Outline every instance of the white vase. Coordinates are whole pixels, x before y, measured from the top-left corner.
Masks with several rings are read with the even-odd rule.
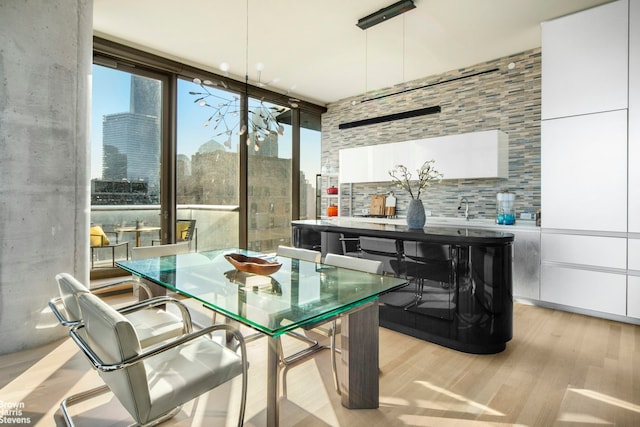
[[[408,206],[407,213],[406,217],[407,225],[410,229],[421,229],[425,226],[426,218],[424,207],[422,201],[419,199],[411,199]]]

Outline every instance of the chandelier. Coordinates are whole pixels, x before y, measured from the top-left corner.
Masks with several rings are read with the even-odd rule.
[[[245,123],[240,126],[241,120],[234,121],[231,125],[227,122],[227,117],[231,116],[237,118],[242,114],[240,106],[240,97],[234,95],[230,100],[210,92],[209,87],[218,85],[208,80],[203,81],[197,77],[192,81],[201,87],[202,92],[189,91],[190,95],[199,96],[193,101],[202,107],[210,108],[214,111],[209,118],[204,122],[204,126],[213,125],[214,131],[220,128],[220,132],[213,137],[226,136],[224,146],[231,149],[231,136],[239,126],[237,133],[241,138],[246,134],[246,144],[250,147],[253,141],[255,151],[259,151],[262,142],[271,135],[284,135],[284,126],[278,121],[277,116],[287,111],[287,107],[271,106],[266,106],[261,98],[258,105],[250,106],[248,92],[249,81],[248,74],[249,28],[249,0],[246,0],[246,30],[245,75],[244,95],[248,104],[247,114],[248,127]],[[260,62],[257,67],[258,75],[257,86],[262,87],[266,86],[261,81],[261,75],[264,65]],[[220,84],[224,87],[228,87],[222,80]],[[224,72],[229,66],[224,63]],[[291,104],[294,108],[298,105]]]
[[[241,113],[240,102],[240,96],[234,95],[229,99],[213,93],[208,86],[217,86],[209,80],[203,81],[197,77],[192,81],[203,90],[199,92],[189,91],[190,95],[199,96],[193,101],[201,107],[212,109],[212,114],[203,122],[203,126],[213,126],[213,130],[218,132],[213,138],[226,135],[224,146],[231,149],[231,137],[235,131],[238,136],[246,136],[246,142],[249,147],[253,143],[255,151],[259,151],[261,143],[270,135],[284,135],[284,127],[278,120],[277,116],[287,111],[286,107],[268,106],[260,99],[259,105],[249,106],[248,111],[248,126],[244,123],[241,127],[239,117]],[[248,97],[248,78],[246,75],[244,96]],[[235,118],[233,122],[226,120],[231,117]]]

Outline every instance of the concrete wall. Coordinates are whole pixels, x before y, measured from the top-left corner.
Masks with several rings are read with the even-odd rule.
[[[60,272],[69,272],[87,283],[89,276],[88,240],[89,218],[89,151],[90,79],[92,56],[92,0],[12,0],[0,2],[0,355],[36,346],[57,339],[67,332],[57,324],[46,303],[58,293],[54,276]]]
[[[426,210],[431,210],[433,216],[458,216],[459,196],[466,196],[470,202],[470,213],[476,217],[495,218],[496,192],[507,189],[517,194],[516,207],[518,214],[526,209],[534,211],[540,207],[540,99],[541,59],[539,48],[533,50],[410,82],[408,87],[416,87],[458,78],[462,76],[498,68],[496,72],[436,85],[373,101],[352,105],[351,101],[361,99],[361,97],[350,98],[331,104],[322,118],[322,164],[329,160],[334,168],[346,166],[338,164],[339,149],[346,148],[497,129],[509,134],[509,179],[444,180],[431,186],[422,198]],[[353,214],[359,214],[362,208],[369,208],[371,194],[384,194],[392,189],[398,199],[398,215],[405,215],[410,196],[390,183],[353,184]],[[441,106],[442,112],[438,114],[342,130],[338,128],[339,124],[437,105]],[[405,86],[398,86],[368,93],[368,97],[400,92]],[[342,198],[342,216],[347,214],[348,201]],[[507,68],[511,62],[516,66],[512,69]]]

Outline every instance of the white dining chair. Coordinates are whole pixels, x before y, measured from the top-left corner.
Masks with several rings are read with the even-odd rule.
[[[349,269],[376,274],[383,274],[383,264],[381,261],[358,258],[344,255],[328,253],[322,264],[336,267]],[[337,369],[336,353],[340,351],[336,346],[336,337],[338,326],[337,321],[339,317],[334,317],[317,324],[311,325],[310,328],[314,328],[327,323],[331,325],[328,330],[330,341],[331,363],[333,374],[334,384],[337,394],[341,394]],[[314,351],[304,350],[300,354],[296,353],[295,358],[290,357],[290,361],[282,363],[282,375],[283,395],[287,396],[286,375],[289,369],[302,362],[312,357],[318,350],[328,348],[323,346],[319,349]]]
[[[242,387],[238,423],[238,427],[243,424],[246,403],[247,381],[247,368],[246,347],[241,334],[227,325],[215,325],[182,336],[146,350],[140,343],[138,331],[128,319],[96,296],[89,293],[83,293],[78,296],[78,302],[83,318],[83,323],[71,329],[71,336],[110,390],[136,422],[141,425],[154,425],[175,416],[180,410],[181,405],[242,374]],[[240,354],[203,336],[222,329],[233,335],[239,343]],[[72,426],[73,422],[68,410],[69,406],[81,400],[75,395],[63,400],[60,406],[67,425]]]
[[[190,252],[190,242],[179,242],[179,243],[163,245],[131,247],[131,259],[134,260],[153,257],[182,254]],[[147,297],[153,297],[152,292],[146,284],[140,281],[137,276],[130,276],[125,279],[91,286],[91,291],[96,294],[106,292],[125,289],[124,287],[132,287],[135,296],[139,294],[137,290],[141,288],[145,291]]]
[[[138,335],[143,346],[149,346],[191,332],[191,316],[185,305],[179,301],[166,297],[158,297],[120,308],[119,311],[129,319],[138,331]],[[83,317],[78,302],[78,297],[83,294],[89,294],[93,293],[88,288],[69,273],[59,273],[55,278],[57,282],[60,295],[49,302],[49,306],[61,325],[70,327],[83,323]],[[179,317],[160,308],[168,304],[178,306]]]
[[[338,267],[351,269],[370,273],[379,274],[383,274],[383,263],[382,261],[366,259],[331,253],[328,253],[325,258],[324,264]]]
[[[155,257],[183,254],[190,252],[189,242],[181,242],[172,244],[148,246],[133,247],[131,250],[131,256],[132,260],[136,260],[141,259]]]
[[[191,253],[189,240],[172,244],[145,246],[136,247],[131,249],[131,256],[132,260],[137,260],[155,257],[170,256],[174,255],[187,254]],[[192,322],[197,328],[202,328],[206,325],[212,324],[216,322],[216,315],[213,311],[212,318],[205,318],[201,308],[203,304],[196,304],[195,300],[188,298],[184,299],[180,294],[172,293],[173,297],[184,301],[183,303],[189,305],[192,311]],[[149,286],[143,282],[135,275],[132,280],[138,283],[140,287],[144,289],[150,297],[154,293]],[[167,291],[163,288],[162,293]],[[200,254],[194,254],[195,257]]]
[[[321,261],[321,252],[308,249],[279,245],[276,252],[277,256],[282,256],[294,259],[318,263]]]
[[[316,340],[311,338],[304,334],[294,330],[295,331],[289,331],[286,335],[304,342],[308,344],[307,347],[290,355],[285,355],[281,339],[278,339],[279,352],[280,358],[280,366],[283,373],[283,393],[286,397],[286,369],[305,360],[315,353],[328,348],[322,345]],[[320,263],[321,259],[321,252],[313,250],[288,246],[279,245],[277,249],[276,254],[283,257],[316,263]],[[310,329],[314,326],[309,326],[308,329]]]

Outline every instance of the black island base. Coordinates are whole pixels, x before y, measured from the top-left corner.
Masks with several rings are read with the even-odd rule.
[[[345,236],[359,238],[359,257],[382,260],[386,273],[410,279],[409,285],[380,297],[379,314],[380,326],[463,352],[478,354],[494,354],[504,350],[513,333],[512,264],[513,235],[509,233],[461,228],[426,227],[420,230],[409,229],[405,226],[351,221],[347,219],[332,219],[331,221],[319,220],[293,221],[292,240],[295,247],[321,247],[324,256],[329,252],[343,252]]]

